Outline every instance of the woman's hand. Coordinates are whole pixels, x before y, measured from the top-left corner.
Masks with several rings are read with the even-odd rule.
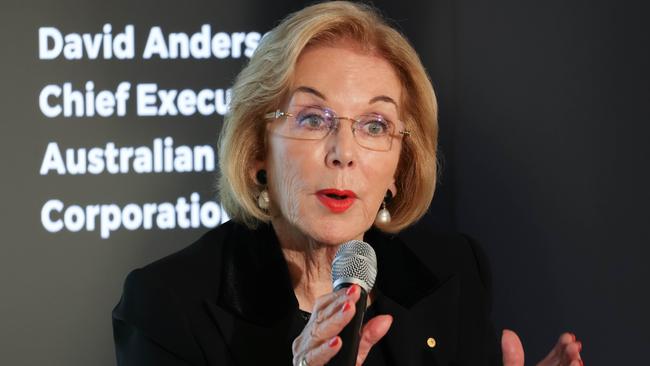
[[[559,338],[557,343],[547,356],[537,365],[540,366],[584,366],[580,356],[580,352],[582,348],[582,343],[576,340],[576,336],[571,333],[563,333]],[[524,366],[524,352],[522,344],[516,333],[510,330],[504,330],[502,334],[501,345],[502,345],[503,361],[504,366]]]
[[[319,297],[316,301],[310,319],[300,335],[294,341],[292,346],[294,366],[302,366],[300,362],[304,359],[309,366],[320,366],[325,364],[341,349],[342,343],[341,339],[338,335],[350,321],[355,313],[356,309],[355,305],[360,296],[360,287],[353,285],[347,288]],[[380,315],[369,320],[362,329],[356,366],[362,365],[372,346],[378,342],[387,332],[392,322],[392,317],[388,315]]]

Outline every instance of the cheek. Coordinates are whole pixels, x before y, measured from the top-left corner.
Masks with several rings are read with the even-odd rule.
[[[383,156],[379,157],[374,157],[370,159],[363,165],[363,173],[368,183],[368,188],[374,198],[377,198],[380,202],[382,202],[386,192],[395,180],[395,176],[397,168],[399,156]]]
[[[277,199],[278,205],[283,215],[291,222],[298,220],[300,216],[299,211],[300,196],[299,192],[304,191],[304,182],[300,179],[300,175],[296,167],[285,163],[283,167],[279,170],[280,176],[275,180],[276,184],[275,189],[277,193]]]
[[[296,149],[279,143],[270,154],[269,169],[270,193],[272,201],[276,203],[276,207],[280,210],[280,214],[286,218],[289,222],[298,222],[302,216],[300,213],[301,200],[309,191],[309,183],[307,180],[309,173],[305,167],[314,166],[305,151],[296,151]]]
[[[375,217],[381,206],[387,191],[394,182],[394,178],[397,167],[399,156],[372,156],[362,164],[362,172],[366,186],[366,198],[364,201],[364,215],[367,221],[374,222]],[[377,163],[379,160],[381,163]]]

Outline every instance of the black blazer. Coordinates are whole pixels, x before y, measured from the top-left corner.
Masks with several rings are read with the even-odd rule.
[[[118,365],[168,365],[292,365],[291,344],[304,325],[291,284],[286,263],[271,225],[262,225],[256,230],[250,230],[239,224],[228,222],[210,231],[187,248],[130,273],[125,281],[123,296],[113,312],[113,325]],[[500,351],[490,319],[490,283],[484,257],[472,241],[461,235],[429,235],[417,230],[408,230],[397,237],[387,235],[372,229],[363,238],[374,247],[378,258],[378,275],[375,287],[379,294],[374,305],[377,314],[392,314],[394,321],[387,335],[370,352],[376,358],[379,351],[386,364],[403,365],[495,365],[501,363]]]

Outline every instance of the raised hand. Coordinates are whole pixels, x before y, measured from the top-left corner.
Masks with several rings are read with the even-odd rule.
[[[563,333],[559,338],[557,343],[545,358],[536,365],[541,366],[584,366],[580,353],[582,347],[582,343],[576,339],[575,335],[571,333]],[[524,353],[523,346],[519,338],[515,332],[507,329],[503,331],[501,342],[504,366],[524,366]]]
[[[563,333],[559,338],[556,344],[546,357],[537,365],[542,366],[560,365],[577,366],[582,366],[584,365],[580,355],[582,348],[582,343],[576,339],[575,335],[571,333]]]
[[[320,366],[325,364],[341,349],[342,341],[338,335],[353,317],[356,310],[355,304],[360,295],[360,287],[353,285],[346,289],[342,289],[333,293],[322,296],[317,299],[308,322],[302,332],[294,341],[292,345],[293,357],[293,365],[301,366],[303,359],[308,366]],[[392,322],[392,317],[388,315],[380,315],[369,320],[365,325],[362,330],[357,360],[357,366],[362,365],[372,346],[378,342],[387,332]]]

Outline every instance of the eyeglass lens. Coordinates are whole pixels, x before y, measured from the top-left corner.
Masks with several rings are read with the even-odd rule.
[[[358,116],[354,118],[344,117],[337,117],[335,113],[329,109],[311,106],[296,108],[292,108],[283,120],[276,133],[291,138],[309,140],[319,140],[324,138],[333,130],[338,129],[342,120],[348,120],[353,123],[351,125],[356,142],[363,147],[373,150],[389,150],[391,146],[393,131],[393,124],[386,118],[378,114],[369,114]]]

